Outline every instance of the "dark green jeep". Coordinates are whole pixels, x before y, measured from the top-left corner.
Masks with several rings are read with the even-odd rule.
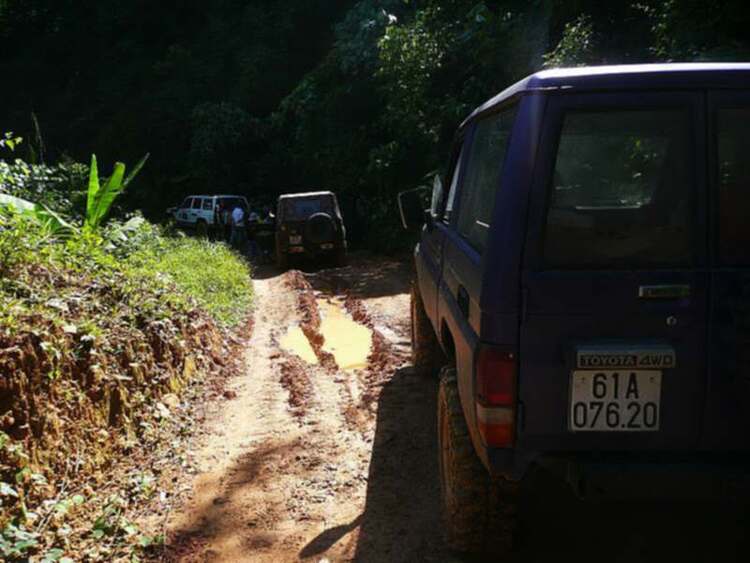
[[[276,220],[276,256],[278,266],[283,269],[287,267],[291,257],[296,256],[308,258],[317,263],[322,259],[332,259],[338,267],[345,264],[347,246],[345,229],[337,200],[335,194],[329,191],[319,191],[306,193],[286,194],[279,196]]]

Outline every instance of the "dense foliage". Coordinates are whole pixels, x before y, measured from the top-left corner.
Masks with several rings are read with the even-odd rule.
[[[224,0],[206,3],[124,1],[88,3],[54,0],[5,0],[0,3],[0,72],[14,82],[3,90],[0,123],[30,140],[18,149],[25,154],[59,156],[65,153],[82,162],[93,151],[109,163],[118,155],[133,163],[145,150],[153,154],[141,189],[130,192],[127,205],[159,218],[188,192],[240,192],[257,199],[269,199],[281,191],[325,187],[340,192],[353,239],[369,234],[371,244],[389,244],[398,237],[380,235],[396,222],[392,212],[393,193],[420,182],[425,174],[441,167],[455,127],[474,106],[524,75],[547,66],[627,62],[748,59],[750,47],[747,31],[750,13],[740,0],[634,0],[614,3],[591,0],[335,0]]]

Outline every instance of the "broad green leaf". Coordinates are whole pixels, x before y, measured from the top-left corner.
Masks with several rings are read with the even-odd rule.
[[[59,215],[45,206],[30,202],[26,200],[5,194],[0,194],[0,208],[12,208],[24,215],[33,219],[39,224],[51,235],[60,235],[69,234],[78,230],[66,221]]]
[[[95,206],[96,200],[100,187],[99,183],[97,161],[96,156],[92,154],[87,196],[86,223],[88,224],[92,215]]]
[[[123,183],[123,191],[141,170],[150,156],[150,153],[146,153],[142,158],[136,165],[129,175],[125,179]]]
[[[125,171],[125,166],[122,162],[117,162],[114,167],[113,173],[99,190],[95,199],[93,211],[87,217],[87,222],[91,228],[97,228],[109,211],[116,197],[122,192],[123,186],[123,179]]]

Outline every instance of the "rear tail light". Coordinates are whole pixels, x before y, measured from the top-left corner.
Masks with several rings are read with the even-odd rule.
[[[479,430],[485,443],[492,447],[510,447],[513,443],[516,396],[517,358],[514,352],[488,346],[482,346],[477,356],[475,372],[476,378],[476,411]]]

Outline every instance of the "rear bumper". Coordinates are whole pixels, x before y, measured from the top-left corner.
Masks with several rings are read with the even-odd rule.
[[[308,244],[306,245],[302,244],[298,245],[282,244],[279,249],[282,253],[292,256],[299,256],[309,258],[314,258],[318,256],[325,255],[342,250],[346,250],[347,246],[345,242],[335,241],[327,243],[321,243],[312,245]]]
[[[565,481],[580,498],[591,500],[684,499],[695,500],[737,500],[750,501],[750,453],[691,453],[685,454],[621,453],[593,454],[543,454],[512,450],[488,451],[488,460],[493,473],[515,480],[522,480],[534,466],[541,467]]]

